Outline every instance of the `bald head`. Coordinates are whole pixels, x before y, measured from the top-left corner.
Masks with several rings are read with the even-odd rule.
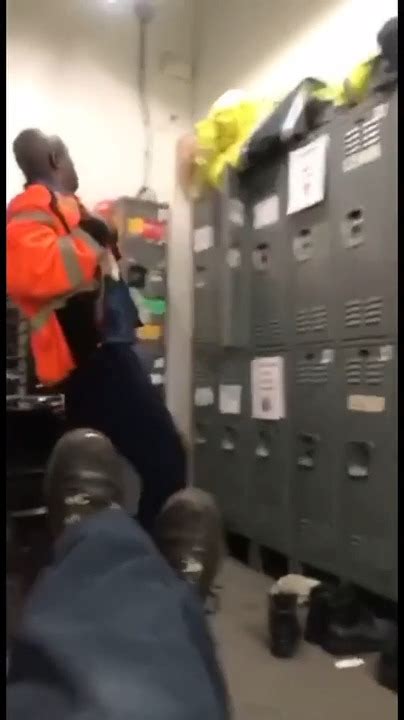
[[[48,136],[37,129],[26,129],[19,134],[13,144],[14,156],[19,167],[23,173],[28,185],[39,181],[48,183],[63,192],[70,193],[76,193],[78,186],[77,174],[67,148],[61,139],[56,136]]]

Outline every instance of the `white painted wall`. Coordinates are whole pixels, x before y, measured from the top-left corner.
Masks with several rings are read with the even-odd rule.
[[[12,157],[11,144],[17,133],[27,127],[39,127],[45,131],[60,134],[69,146],[80,175],[82,197],[87,203],[124,194],[135,194],[141,184],[143,136],[136,86],[137,81],[136,66],[138,47],[138,30],[131,0],[119,0],[114,6],[106,0],[8,0],[7,33],[7,200],[21,188],[21,179]],[[171,201],[174,182],[175,142],[179,135],[189,128],[191,84],[166,77],[161,73],[159,64],[162,53],[172,52],[190,63],[191,46],[192,0],[159,0],[156,17],[151,27],[149,46],[149,92],[154,140],[151,184],[162,201]]]
[[[138,48],[138,29],[133,10],[134,0],[119,0],[112,6],[105,0],[8,0],[7,27],[7,201],[21,190],[22,179],[12,156],[12,141],[21,130],[28,127],[38,127],[45,131],[60,134],[70,148],[80,176],[80,195],[89,206],[101,199],[136,193],[142,181],[143,131],[136,88],[136,64]],[[149,35],[148,72],[148,89],[153,135],[153,158],[150,183],[161,201],[172,203],[175,183],[175,150],[177,139],[191,128],[191,84],[162,75],[160,68],[161,56],[168,52],[191,64],[194,0],[154,0],[157,10]],[[167,390],[168,402],[182,432],[187,435],[190,423],[191,313],[192,258],[189,248],[189,231],[183,229],[182,210],[175,212],[168,251],[169,321],[168,339]]]
[[[269,95],[277,100],[294,87],[303,78],[312,76],[329,81],[337,81],[345,76],[352,67],[377,49],[376,34],[388,17],[397,16],[398,0],[204,0],[198,5],[200,33],[198,67],[196,87],[196,116],[203,115],[217,97],[229,88],[240,88]]]

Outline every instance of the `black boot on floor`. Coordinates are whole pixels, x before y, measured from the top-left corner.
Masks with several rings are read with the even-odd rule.
[[[58,441],[51,455],[45,477],[45,495],[48,507],[50,524],[54,535],[58,536],[66,526],[76,523],[104,509],[122,507],[125,503],[123,477],[123,462],[110,441],[101,433],[88,429],[78,429],[67,433]]]
[[[398,692],[398,631],[397,627],[394,627],[389,634],[379,658],[377,666],[377,679],[380,685],[394,692]]]
[[[330,612],[331,600],[335,591],[335,587],[324,583],[313,588],[310,593],[309,603],[309,607],[305,629],[304,638],[308,643],[321,645],[324,641],[330,618]]]
[[[213,591],[213,584],[222,560],[224,548],[224,542],[221,518],[213,497],[200,489],[190,487],[180,491],[171,496],[164,506],[157,519],[154,534],[155,541],[162,554],[177,573],[188,582],[195,586],[205,601]]]
[[[270,596],[269,621],[270,651],[275,657],[282,658],[291,658],[296,654],[301,636],[301,632],[297,616],[297,595],[290,593],[278,593]]]
[[[341,585],[331,598],[330,607],[330,619],[322,645],[323,649],[334,656],[353,655],[376,652],[380,651],[385,640],[390,626],[386,621],[378,620],[361,602],[355,589],[348,585]]]

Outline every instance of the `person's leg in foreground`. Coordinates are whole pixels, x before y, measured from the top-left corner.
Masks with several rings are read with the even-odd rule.
[[[50,520],[56,539],[53,564],[39,579],[29,599],[11,653],[7,695],[7,717],[11,720],[45,717],[54,720],[68,720],[85,717],[91,720],[202,720],[224,720],[229,717],[227,694],[199,597],[187,583],[178,578],[141,527],[128,517],[122,507],[124,493],[121,481],[121,460],[107,439],[95,431],[79,430],[67,434],[57,445],[50,461],[46,484]]]
[[[105,434],[121,454],[126,457],[140,475],[142,482],[142,491],[139,505],[138,520],[147,531],[151,531],[157,515],[168,497],[186,485],[186,454],[184,446],[170,414],[152,384],[140,360],[129,345],[107,344],[97,350],[89,360],[76,370],[66,384],[65,391],[68,428],[91,427]]]

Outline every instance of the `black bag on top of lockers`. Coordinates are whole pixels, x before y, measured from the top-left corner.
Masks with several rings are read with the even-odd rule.
[[[306,78],[278,104],[274,111],[264,120],[252,135],[244,147],[242,166],[246,171],[264,160],[273,159],[288,148],[289,144],[294,140],[305,136],[316,124],[316,119],[330,103],[325,100],[320,100],[314,93],[327,88],[323,82],[314,78]]]
[[[385,60],[389,71],[397,73],[398,69],[398,18],[395,17],[388,20],[382,27],[377,36],[377,40],[382,53],[382,55]]]

